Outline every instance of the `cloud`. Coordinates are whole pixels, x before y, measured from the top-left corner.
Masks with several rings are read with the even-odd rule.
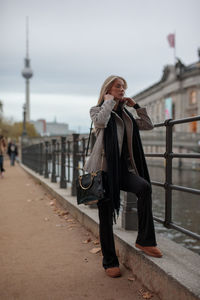
[[[34,75],[31,81],[31,89],[32,97],[37,94],[56,95],[97,96],[102,83],[106,77],[112,74],[118,74],[126,78],[128,82],[130,96],[154,83],[161,78],[164,65],[174,63],[173,51],[168,45],[166,38],[167,34],[176,30],[177,55],[187,64],[197,61],[197,49],[200,45],[199,27],[200,23],[199,18],[200,2],[196,0],[170,0],[166,1],[154,0],[149,1],[143,0],[130,0],[118,1],[70,0],[66,1],[58,0],[47,1],[29,0],[0,0],[0,34],[3,45],[0,49],[0,93],[15,94],[24,92],[24,80],[20,74],[24,64],[23,60],[25,55],[25,16],[29,15],[29,22],[30,40],[29,38],[31,65]],[[58,116],[62,113],[57,110]]]

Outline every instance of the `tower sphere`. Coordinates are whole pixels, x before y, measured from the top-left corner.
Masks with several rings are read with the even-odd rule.
[[[32,68],[26,67],[22,70],[22,76],[27,79],[30,79],[33,75],[33,73],[31,69]]]

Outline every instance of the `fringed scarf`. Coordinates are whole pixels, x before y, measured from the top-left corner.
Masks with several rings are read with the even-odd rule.
[[[109,189],[109,194],[112,205],[113,211],[113,218],[116,224],[116,214],[119,215],[120,203],[120,161],[118,141],[117,134],[117,130],[115,118],[115,115],[112,111],[110,118],[106,128],[104,130],[104,147],[107,164],[107,168]],[[128,114],[132,121],[133,125],[133,129],[132,144],[133,154],[136,165],[139,175],[145,179],[150,183],[150,179],[148,170],[145,158],[141,140],[138,126],[134,118],[130,112],[126,109],[123,110]]]

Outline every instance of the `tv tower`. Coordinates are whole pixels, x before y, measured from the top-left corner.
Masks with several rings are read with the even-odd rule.
[[[24,68],[22,71],[22,76],[27,80],[25,81],[26,87],[26,121],[29,122],[30,120],[30,98],[29,83],[29,79],[33,76],[33,72],[30,66],[29,51],[29,42],[28,38],[29,38],[28,17],[26,17],[26,56],[24,60]]]

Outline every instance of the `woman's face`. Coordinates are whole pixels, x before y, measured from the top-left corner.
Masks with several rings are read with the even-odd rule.
[[[123,99],[125,92],[125,85],[123,80],[118,78],[118,79],[115,80],[111,88],[108,92],[110,94],[113,96],[114,96],[114,98],[119,100]]]

